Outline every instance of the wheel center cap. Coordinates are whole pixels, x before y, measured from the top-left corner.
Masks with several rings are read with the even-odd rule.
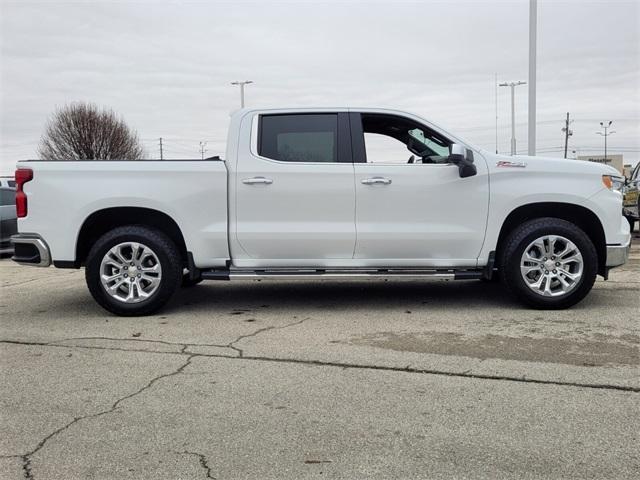
[[[130,276],[134,276],[138,274],[138,270],[136,266],[132,266],[128,267],[128,272]]]
[[[545,269],[549,270],[553,270],[555,267],[555,262],[551,260],[547,260],[544,264]]]

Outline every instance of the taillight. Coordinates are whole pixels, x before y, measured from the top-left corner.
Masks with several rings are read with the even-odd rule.
[[[16,188],[16,209],[17,217],[20,218],[26,217],[28,209],[27,206],[27,197],[23,189],[24,184],[33,179],[33,170],[25,168],[21,168],[16,170],[15,174]]]

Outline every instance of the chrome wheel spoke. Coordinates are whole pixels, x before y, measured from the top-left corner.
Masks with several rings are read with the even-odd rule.
[[[108,283],[113,281],[121,277],[121,275],[120,273],[116,273],[114,274],[109,276],[104,274],[102,276],[102,281]]]
[[[541,272],[541,267],[537,264],[533,266],[527,265],[523,265],[520,267],[523,275],[526,276],[533,272]]]
[[[156,254],[150,247],[138,242],[123,242],[113,247],[104,255],[100,267],[100,279],[103,286],[108,295],[117,300],[126,303],[138,303],[151,297],[158,289],[162,280],[162,267]]]

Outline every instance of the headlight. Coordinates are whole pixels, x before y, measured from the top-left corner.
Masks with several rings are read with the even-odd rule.
[[[602,175],[602,181],[605,187],[612,191],[616,191],[622,193],[625,184],[625,180],[623,176],[609,175]]]

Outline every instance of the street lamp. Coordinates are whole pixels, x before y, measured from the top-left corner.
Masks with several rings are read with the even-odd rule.
[[[511,145],[511,154],[512,156],[516,154],[516,149],[515,126],[515,87],[517,86],[526,84],[526,82],[520,81],[515,82],[505,83],[500,83],[499,86],[507,86],[511,87],[511,124],[512,128]]]
[[[603,123],[605,122],[600,122],[601,127],[604,129],[604,133],[600,132],[595,133],[604,137],[604,162],[606,165],[607,161],[607,137],[617,132],[614,131],[608,132],[608,128],[611,126],[612,122],[613,121],[609,121],[608,124]]]
[[[250,80],[247,80],[243,81],[237,81],[231,82],[231,85],[238,85],[240,86],[240,90],[241,108],[244,108],[245,104],[244,97],[244,89],[245,85],[253,83],[254,82]]]

